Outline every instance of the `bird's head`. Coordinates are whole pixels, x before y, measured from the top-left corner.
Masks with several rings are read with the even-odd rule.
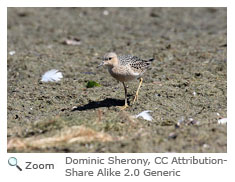
[[[112,67],[117,64],[118,64],[118,61],[117,54],[113,52],[109,52],[111,53],[108,53],[104,55],[102,63],[98,66],[100,67],[101,66]]]

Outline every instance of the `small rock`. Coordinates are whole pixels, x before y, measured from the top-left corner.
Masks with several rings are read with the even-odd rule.
[[[169,139],[176,139],[178,135],[174,132],[171,132],[168,136]]]
[[[103,12],[103,16],[104,14],[105,16],[109,15],[109,11],[108,10],[104,10]]]
[[[76,46],[77,45],[81,45],[81,40],[77,38],[73,38],[71,39],[67,39],[63,41],[63,44],[68,45],[72,45]]]
[[[210,148],[211,147],[207,144],[203,144],[203,146],[202,147],[206,149]]]
[[[17,51],[11,51],[10,50],[9,55],[13,56],[16,52]]]

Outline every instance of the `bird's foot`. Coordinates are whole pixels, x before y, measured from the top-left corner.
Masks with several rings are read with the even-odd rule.
[[[138,102],[138,94],[136,94],[133,101],[133,105],[137,100]]]
[[[128,106],[128,104],[123,105],[125,106],[118,106],[119,109],[122,110],[126,109]]]

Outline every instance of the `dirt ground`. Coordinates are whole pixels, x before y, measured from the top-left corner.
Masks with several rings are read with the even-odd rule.
[[[219,119],[227,117],[227,8],[8,8],[8,152],[137,152],[227,152],[227,124],[218,124]],[[104,68],[96,68],[102,60],[96,59],[111,51],[120,54],[132,54],[144,59],[156,58],[150,69],[143,75],[144,81],[140,91],[138,103],[133,104],[134,95],[138,85],[138,81],[128,82],[128,99],[130,106],[123,112],[117,106],[124,105],[124,90],[122,84],[114,80]],[[64,76],[61,81],[48,83],[41,82],[41,77],[47,70],[58,69]],[[145,110],[151,110],[152,122],[134,116]],[[86,84],[90,80],[95,81],[101,85],[100,87],[86,88]],[[71,39],[76,40],[77,45],[69,45],[64,42]]]

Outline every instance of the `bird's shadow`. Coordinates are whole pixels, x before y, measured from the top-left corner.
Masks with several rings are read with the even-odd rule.
[[[92,101],[87,104],[83,105],[84,106],[79,106],[73,109],[72,111],[81,111],[94,109],[102,107],[106,107],[119,106],[123,106],[125,102],[124,101],[124,100],[115,99],[111,98],[107,98],[101,101]]]

